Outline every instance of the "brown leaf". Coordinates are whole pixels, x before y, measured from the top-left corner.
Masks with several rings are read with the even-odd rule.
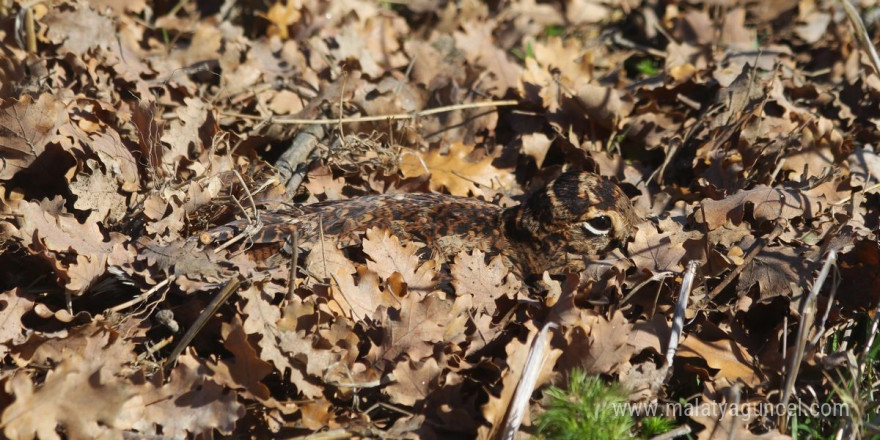
[[[455,317],[451,314],[454,305],[451,301],[439,298],[436,294],[431,294],[421,300],[415,300],[416,295],[410,294],[401,299],[401,304],[395,309],[389,309],[386,321],[383,326],[386,337],[383,341],[384,359],[393,360],[405,352],[411,360],[418,361],[432,355],[434,344],[444,341],[447,336],[446,329],[446,324]]]
[[[3,101],[0,105],[0,160],[0,180],[7,180],[13,177],[17,172],[26,168],[44,152],[47,145],[57,133],[58,128],[69,120],[64,103],[51,94],[43,93],[35,103],[29,95],[24,95],[17,102],[11,99]]]
[[[659,233],[655,232],[651,226],[640,227],[636,233],[635,239],[628,247],[630,257],[639,269],[647,270],[653,273],[665,271],[676,271],[681,269],[681,260],[687,253],[683,246],[683,242],[674,242],[672,238],[680,238],[680,236],[673,235],[669,232]]]
[[[119,186],[115,179],[102,171],[96,160],[88,159],[82,172],[76,174],[75,179],[69,186],[72,193],[77,197],[74,207],[79,210],[92,211],[87,221],[97,223],[106,221],[117,222],[126,214],[127,206],[127,198],[118,192]]]
[[[368,268],[387,281],[393,273],[399,273],[410,291],[424,291],[432,289],[436,284],[434,280],[437,274],[437,269],[433,259],[420,264],[420,257],[416,254],[423,245],[411,242],[401,246],[400,240],[396,236],[392,236],[389,231],[372,228],[366,231],[366,237],[362,242],[364,252],[371,258],[367,262]]]
[[[513,186],[514,181],[513,176],[510,172],[500,170],[491,165],[493,158],[487,157],[477,161],[467,159],[473,151],[473,147],[457,142],[450,145],[448,154],[441,155],[439,150],[433,150],[428,153],[414,152],[403,154],[400,165],[400,169],[405,178],[416,177],[427,173],[431,174],[430,188],[434,191],[439,191],[444,188],[448,190],[450,194],[464,196],[471,194],[478,194],[478,185],[493,188],[505,188]]]
[[[178,362],[167,381],[159,374],[136,390],[137,394],[125,404],[120,413],[124,416],[118,421],[120,425],[146,435],[160,435],[185,438],[190,436],[208,435],[215,429],[225,435],[231,434],[237,421],[245,415],[245,407],[237,401],[237,396],[210,379],[211,371],[203,362],[195,358],[188,352],[178,358]]]
[[[121,339],[118,334],[99,325],[86,325],[72,329],[69,337],[47,339],[34,336],[28,343],[29,347],[18,347],[22,351],[16,355],[19,365],[26,361],[41,365],[57,365],[47,373],[40,387],[35,386],[31,377],[23,372],[16,374],[7,384],[7,390],[16,400],[3,411],[1,423],[7,438],[22,438],[61,439],[56,430],[61,429],[71,438],[98,438],[117,433],[124,426],[120,421],[123,404],[138,393],[130,383],[120,378],[123,366],[135,357],[132,343]]]
[[[359,266],[357,274],[357,285],[353,276],[345,270],[339,270],[334,278],[337,284],[338,289],[333,289],[333,297],[342,309],[343,315],[358,320],[362,320],[372,317],[379,308],[396,306],[399,302],[392,293],[379,287],[379,279],[375,272]]]
[[[394,403],[411,406],[427,397],[429,393],[438,387],[437,379],[443,370],[434,358],[428,358],[423,361],[417,362],[407,359],[397,363],[392,373],[394,382],[383,390]]]
[[[4,356],[8,350],[9,346],[19,344],[25,341],[25,333],[26,329],[21,320],[24,315],[32,310],[35,304],[31,296],[24,293],[18,288],[14,288],[0,294],[0,356]]]
[[[778,296],[784,296],[792,299],[792,307],[796,310],[799,298],[803,291],[802,286],[804,274],[809,272],[802,256],[798,255],[789,247],[765,247],[758,256],[753,259],[741,273],[737,285],[737,291],[741,294],[746,293],[756,282],[759,286],[759,298],[764,302]]]
[[[568,371],[574,368],[581,368],[589,374],[613,374],[623,365],[627,364],[634,351],[634,347],[629,344],[631,326],[620,311],[615,312],[610,322],[600,315],[581,309],[581,317],[576,324],[566,331],[566,342],[568,343],[556,366],[563,371]]]
[[[467,59],[471,66],[481,66],[489,75],[487,79],[491,93],[495,96],[500,98],[506,95],[508,89],[516,90],[522,69],[520,65],[512,61],[507,53],[494,44],[493,28],[494,24],[490,19],[480,22],[462,23],[462,31],[454,33],[457,48],[464,52]]]
[[[720,200],[707,200],[702,203],[702,211],[709,230],[717,229],[729,220],[736,224],[742,223],[746,204],[752,204],[754,217],[758,221],[773,221],[779,219],[790,219],[801,216],[807,219],[813,218],[820,210],[818,200],[808,196],[799,191],[775,188],[760,185],[750,190],[742,190],[730,196]]]
[[[540,332],[530,321],[527,325],[529,329],[529,337],[527,341],[514,340],[506,344],[504,361],[507,367],[502,380],[503,384],[500,396],[490,395],[488,401],[480,408],[483,416],[491,426],[491,432],[497,431],[501,426],[518,384],[521,380],[528,356],[535,338],[540,336]],[[553,372],[553,368],[563,351],[557,348],[550,347],[545,354],[541,369],[535,384],[536,388],[540,387],[549,381]],[[480,434],[477,438],[496,438],[490,435],[490,431],[485,426],[480,428]]]
[[[46,35],[54,44],[59,44],[65,49],[62,53],[68,51],[78,56],[84,55],[90,48],[97,47],[108,49],[116,43],[116,27],[112,20],[100,14],[84,4],[80,4],[74,11],[58,9],[54,9],[44,17],[43,22],[47,27]]]
[[[470,254],[463,252],[459,253],[455,258],[450,270],[453,285],[457,296],[469,295],[473,296],[473,305],[489,314],[494,315],[496,310],[495,301],[499,298],[504,297],[512,299],[517,297],[525,288],[521,281],[512,274],[504,264],[500,256],[494,256],[488,265],[485,261],[485,254],[481,251],[476,249]]]
[[[703,359],[710,368],[719,370],[715,377],[726,379],[733,382],[741,381],[748,386],[754,386],[761,381],[760,375],[753,369],[753,358],[734,341],[730,339],[723,339],[716,341],[705,341],[694,335],[688,335],[682,342],[676,356],[685,358],[690,357],[697,357]]]
[[[37,388],[29,376],[22,372],[15,375],[7,384],[8,390],[16,400],[2,412],[2,421],[5,437],[13,439],[22,438],[61,439],[56,430],[61,429],[71,438],[99,438],[112,435],[122,406],[136,391],[121,385],[119,381],[111,376],[102,378],[102,364],[72,354],[49,372],[41,386]]]
[[[211,366],[215,373],[214,379],[219,383],[233,389],[242,388],[247,391],[249,397],[266,402],[270,397],[270,392],[267,386],[260,381],[274,370],[270,364],[258,358],[255,349],[250,345],[240,321],[236,318],[231,324],[222,323],[221,334],[224,341],[224,347],[232,353],[235,358],[223,360]]]

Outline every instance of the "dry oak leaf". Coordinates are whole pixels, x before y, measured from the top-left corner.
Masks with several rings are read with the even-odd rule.
[[[379,278],[375,272],[362,266],[357,268],[357,282],[351,273],[343,269],[338,270],[334,279],[339,289],[333,289],[331,295],[338,304],[342,311],[344,316],[350,317],[356,320],[362,320],[372,317],[381,306],[390,307],[396,306],[399,302],[388,289],[379,289]]]
[[[293,303],[287,306],[284,319],[277,305],[273,305],[268,295],[253,284],[239,294],[248,300],[242,310],[245,317],[242,328],[247,335],[259,335],[260,359],[272,363],[279,372],[290,371],[290,380],[307,398],[316,398],[322,395],[324,389],[306,380],[306,375],[290,361],[299,352],[309,353],[311,349],[311,336],[300,335],[296,328],[296,315],[314,314],[316,309],[310,304]],[[308,355],[307,360],[307,368],[312,368],[314,373],[319,375],[323,372],[321,364],[326,358]]]
[[[601,316],[586,310],[580,310],[581,317],[566,332],[565,337],[568,344],[558,361],[557,367],[564,371],[569,371],[574,368],[581,368],[589,374],[614,374],[622,366],[627,365],[636,347],[629,344],[632,327],[620,311],[616,311],[610,321]]]
[[[746,203],[753,204],[753,216],[758,222],[786,219],[802,216],[809,219],[817,215],[820,209],[820,204],[817,198],[810,197],[799,191],[795,190],[768,187],[760,185],[750,190],[742,190],[721,200],[707,200],[703,202],[701,211],[703,218],[698,220],[707,224],[709,230],[713,230],[722,226],[729,220],[736,224],[742,223]]]
[[[125,216],[127,208],[127,198],[118,192],[119,186],[115,178],[103,172],[97,161],[93,159],[87,159],[83,170],[75,175],[75,180],[69,184],[70,191],[76,196],[75,208],[84,211],[92,211],[86,222],[93,223],[100,223],[110,220],[114,222],[120,220]]]
[[[78,56],[83,56],[90,48],[97,47],[108,49],[117,44],[116,35],[116,27],[111,19],[100,14],[83,3],[78,3],[79,7],[72,11],[53,8],[41,21],[47,28],[46,35],[50,41],[56,44],[60,44],[63,49],[60,53],[70,52]]]
[[[433,357],[418,362],[407,359],[398,362],[392,373],[394,382],[383,390],[391,399],[393,403],[410,406],[421,400],[425,399],[431,392],[440,386],[437,380],[443,369]]]
[[[477,185],[493,188],[510,188],[516,180],[509,170],[500,170],[491,165],[493,158],[487,157],[477,161],[467,160],[473,151],[473,146],[468,146],[459,142],[450,145],[448,154],[442,155],[439,150],[434,150],[427,153],[415,152],[409,152],[403,155],[400,164],[400,170],[405,178],[417,177],[427,173],[431,174],[430,185],[431,191],[439,191],[445,187],[451,195],[466,196],[479,193]]]
[[[58,365],[48,372],[41,385],[37,388],[28,375],[20,372],[7,382],[6,391],[15,397],[15,401],[3,411],[1,424],[7,438],[15,439],[22,438],[60,439],[58,432],[59,427],[70,438],[98,438],[108,436],[123,428],[119,422],[122,405],[138,392],[135,388],[119,378],[125,363],[134,358],[133,344],[122,339],[114,332],[94,323],[72,329],[68,337],[48,339],[33,337],[16,357],[16,362],[20,364]]]
[[[233,354],[234,359],[224,359],[209,367],[214,371],[213,379],[221,385],[231,389],[244,389],[243,397],[256,399],[265,405],[276,408],[280,406],[271,396],[269,388],[261,381],[273,371],[272,365],[260,359],[255,349],[251,345],[243,328],[240,319],[236,316],[231,323],[221,323],[221,336],[223,340],[224,347]]]
[[[201,437],[208,438],[215,429],[222,434],[229,435],[233,432],[236,422],[245,415],[245,407],[237,401],[238,396],[210,379],[211,370],[188,352],[178,357],[178,363],[171,372],[169,378],[166,382],[162,374],[157,374],[149,379],[137,390],[137,394],[122,407],[120,424],[124,424],[126,428],[148,436],[157,436],[161,433],[162,438],[180,438]]]
[[[761,301],[766,302],[777,296],[785,296],[791,299],[790,305],[795,313],[799,307],[798,299],[802,293],[803,274],[808,273],[808,266],[804,258],[789,247],[766,247],[749,264],[742,272],[737,282],[737,290],[740,294],[745,293],[755,284],[759,285],[759,297]]]
[[[488,264],[484,261],[486,254],[475,248],[470,255],[464,251],[457,254],[450,269],[452,284],[458,297],[469,295],[473,297],[473,306],[480,310],[484,310],[490,315],[494,315],[496,310],[495,300],[502,297],[513,299],[520,293],[525,291],[525,287],[521,281],[509,272],[500,256],[494,256]]]
[[[433,354],[433,347],[436,343],[444,341],[447,337],[446,324],[455,319],[456,315],[453,311],[453,302],[449,300],[440,298],[441,293],[437,292],[418,300],[417,295],[410,294],[401,298],[401,304],[396,308],[388,309],[383,326],[385,336],[382,341],[383,357],[388,360],[393,361],[400,355],[406,353],[411,360],[419,361]]]
[[[107,130],[107,132],[95,135],[92,140],[91,147],[97,154],[101,161],[107,169],[109,174],[113,176],[120,185],[121,189],[126,192],[136,192],[140,189],[138,165],[131,152],[126,148],[121,139],[119,134],[114,130]]]
[[[500,396],[489,395],[489,399],[481,408],[482,415],[492,427],[480,426],[477,437],[482,439],[495,438],[498,430],[502,427],[502,423],[517,387],[521,379],[532,346],[536,337],[540,337],[541,333],[532,322],[525,323],[529,331],[528,341],[513,340],[505,345],[506,356],[503,361],[507,364],[507,368],[503,375],[502,381],[503,385]],[[535,384],[536,389],[549,381],[553,373],[554,368],[563,352],[559,348],[548,347]],[[526,410],[526,418],[530,412]],[[550,338],[550,334],[544,336]]]
[[[7,180],[13,177],[17,172],[26,168],[39,156],[45,151],[46,145],[50,143],[60,127],[68,121],[68,115],[64,103],[51,94],[46,93],[40,96],[36,102],[28,95],[24,95],[18,101],[11,99],[0,101],[0,180]]]
[[[20,288],[16,288],[0,293],[0,357],[5,357],[10,345],[22,344],[26,339],[24,327],[21,320],[24,315],[34,309],[35,303],[30,295],[24,294]]]
[[[674,238],[682,238],[681,234],[673,234],[669,232],[657,233],[651,226],[638,228],[634,241],[628,245],[628,252],[636,267],[643,271],[646,270],[652,273],[667,271],[678,271],[681,267],[680,261],[685,256],[686,252],[682,242],[673,241]]]
[[[436,263],[431,259],[421,264],[417,253],[423,244],[412,242],[402,245],[397,237],[391,235],[389,231],[372,228],[366,231],[366,238],[362,241],[363,251],[371,258],[367,262],[367,267],[383,279],[389,280],[394,273],[399,273],[406,284],[410,292],[416,290],[423,291],[432,289],[436,284],[434,280],[437,274]]]
[[[61,201],[60,196],[53,201],[45,200],[40,203],[21,201],[15,205],[14,211],[20,214],[18,229],[13,235],[18,236],[22,243],[34,254],[43,256],[54,266],[62,284],[70,293],[82,293],[99,276],[104,272],[108,256],[114,252],[114,247],[122,243],[125,237],[117,233],[110,233],[110,240],[106,241],[96,223],[81,224],[71,215],[60,211]],[[70,255],[76,255],[72,262]]]
[[[723,408],[718,406],[719,402],[725,402],[730,393],[728,392],[736,381],[720,379],[712,382],[704,382],[702,395],[698,403],[692,410],[691,419],[706,427],[696,435],[698,440],[728,440],[732,438],[766,440],[791,440],[791,437],[781,434],[775,430],[759,434],[753,433],[749,429],[759,417],[766,417],[767,410],[761,407],[768,402],[759,397],[755,398],[745,397],[737,406],[736,411],[731,404]]]
[[[523,69],[519,64],[513,61],[506,51],[499,47],[494,34],[497,23],[493,20],[479,20],[481,21],[461,22],[461,31],[455,32],[453,36],[456,43],[456,47],[464,52],[470,67],[478,69],[482,67],[489,75],[486,80],[490,91],[493,95],[500,98],[506,95],[508,89],[517,90],[520,76]]]
[[[710,368],[719,370],[715,378],[724,378],[733,382],[740,381],[750,387],[756,386],[761,380],[760,376],[753,368],[753,358],[731,339],[723,339],[716,341],[704,341],[694,335],[689,335],[683,340],[676,356],[681,358],[696,357],[703,359]]]

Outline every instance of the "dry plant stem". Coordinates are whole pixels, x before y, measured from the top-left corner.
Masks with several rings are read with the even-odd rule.
[[[316,147],[321,139],[325,136],[325,131],[322,125],[312,125],[297,133],[288,149],[276,160],[275,165],[287,190],[288,194],[294,194],[301,183],[305,175],[305,163]]]
[[[860,373],[864,373],[864,362],[867,358],[867,356],[874,342],[875,337],[878,329],[878,324],[880,324],[880,305],[879,303],[875,309],[875,313],[872,322],[870,330],[868,339],[862,352],[860,356],[859,363]]]
[[[672,272],[666,271],[655,273],[649,278],[642,282],[634,288],[620,301],[620,305],[627,303],[640,289],[644,287],[648,284],[654,281],[662,281],[672,274]]]
[[[291,440],[339,440],[352,438],[354,434],[349,432],[344,429],[336,429],[302,436],[292,437]]]
[[[554,322],[548,322],[534,338],[517,386],[507,410],[507,414],[501,430],[496,438],[507,440],[513,440],[518,432],[523,417],[528,408],[529,400],[535,388],[540,372],[545,361],[549,342],[547,336],[551,329],[559,328]]]
[[[165,369],[171,367],[185,348],[192,340],[219,308],[232,294],[239,289],[241,283],[237,278],[233,278],[227,283],[202,312],[175,347],[164,364]]]
[[[118,312],[140,302],[144,301],[151,296],[160,289],[168,285],[171,281],[171,277],[169,277],[159,283],[146,292],[124,303],[115,306],[109,309],[110,312]]]
[[[696,260],[692,260],[687,265],[683,278],[673,319],[673,325],[666,354],[666,368],[671,368],[673,363],[674,356],[678,347],[684,323],[684,317],[691,289],[699,262]]]
[[[691,426],[687,425],[683,425],[681,426],[651,438],[650,440],[673,440],[683,436],[686,436],[692,432]]]
[[[840,274],[835,265],[834,270],[833,284],[830,291],[822,319],[817,328],[820,329],[825,329],[826,324],[839,287],[841,283]],[[810,346],[816,346],[825,332],[819,331],[810,342]]]
[[[298,230],[294,228],[292,240],[292,250],[291,263],[287,296],[288,304],[292,301],[295,291],[295,283],[297,276],[297,272],[299,253],[299,243]]]
[[[142,362],[148,358],[148,357],[152,358],[153,354],[162,349],[173,341],[173,336],[169,336],[150,346],[149,346],[147,350],[139,355],[136,362],[138,363]]]
[[[876,74],[880,75],[880,58],[875,47],[871,42],[870,36],[867,31],[858,13],[849,0],[840,0],[846,14],[854,28],[856,37],[863,49],[867,52],[875,70]]]
[[[27,51],[32,54],[36,54],[37,50],[35,31],[35,21],[32,7],[27,7],[25,14],[25,25],[26,37]]]
[[[752,248],[743,260],[743,264],[735,267],[727,277],[708,294],[704,302],[705,303],[710,302],[726,288],[748,265],[761,251],[768,244],[779,236],[783,231],[783,225],[778,223],[774,229],[767,238],[763,240]]]
[[[412,120],[426,116],[460,110],[478,108],[493,107],[514,106],[520,103],[515,100],[503,100],[499,101],[492,101],[445,106],[406,114],[395,114],[346,118],[326,119],[317,120],[311,119],[283,118],[273,118],[271,122],[282,124],[305,125],[332,125],[350,123],[383,121],[406,120]],[[264,117],[231,112],[220,112],[221,115],[258,120],[265,119]]]
[[[796,338],[796,344],[793,355],[790,357],[788,365],[788,374],[786,378],[780,403],[786,407],[794,389],[794,383],[797,377],[800,365],[803,359],[810,328],[812,327],[815,320],[816,310],[816,300],[824,282],[828,275],[832,266],[836,261],[837,250],[830,250],[824,264],[809,293],[804,299],[801,308],[801,317]],[[788,419],[787,415],[782,414],[779,423],[781,433],[785,432]]]

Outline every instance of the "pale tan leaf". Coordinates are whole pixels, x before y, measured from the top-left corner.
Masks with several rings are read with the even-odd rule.
[[[431,174],[430,186],[432,190],[438,191],[444,188],[454,195],[465,196],[472,194],[478,194],[477,185],[493,188],[504,188],[513,186],[514,178],[510,171],[498,169],[491,165],[493,158],[487,157],[477,161],[468,160],[474,147],[457,142],[450,145],[448,154],[440,154],[439,150],[433,150],[427,153],[411,152],[403,155],[400,164],[400,169],[405,178],[420,176],[424,174]]]
[[[363,250],[370,258],[366,265],[382,278],[388,280],[394,272],[399,273],[410,291],[417,290],[430,290],[437,284],[433,281],[437,274],[436,264],[432,259],[421,263],[417,253],[423,245],[411,242],[402,245],[397,237],[392,235],[386,230],[379,230],[372,228],[366,231],[366,237],[363,241]]]

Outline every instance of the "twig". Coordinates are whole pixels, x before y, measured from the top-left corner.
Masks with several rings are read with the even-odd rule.
[[[687,265],[679,292],[678,300],[673,318],[673,324],[667,349],[665,368],[671,368],[676,351],[678,347],[684,323],[684,318],[693,281],[699,262],[698,260],[692,260]]]
[[[171,367],[185,348],[193,339],[196,335],[204,326],[208,320],[231,295],[240,288],[241,282],[236,278],[232,278],[213,299],[203,311],[180,340],[164,363],[165,368]]]
[[[876,74],[880,75],[880,57],[877,52],[875,47],[872,43],[869,35],[857,11],[848,0],[840,0],[846,14],[854,28],[857,39],[861,46],[868,54],[874,68]]]
[[[401,114],[396,114],[329,119],[322,119],[318,120],[312,119],[284,118],[272,118],[272,122],[280,124],[317,125],[332,125],[350,123],[380,121],[411,120],[430,115],[449,112],[459,110],[490,107],[514,106],[520,103],[516,100],[502,100],[500,101],[494,101],[460,104],[440,107],[416,112]],[[250,115],[240,113],[220,111],[220,115],[236,117],[244,119],[261,120],[266,118],[262,116]]]
[[[169,277],[154,286],[149,290],[124,303],[115,306],[109,309],[109,311],[114,313],[125,309],[139,302],[145,301],[149,297],[163,287],[169,284],[172,279]]]
[[[669,271],[663,271],[655,273],[649,278],[645,280],[631,290],[619,303],[621,306],[626,303],[642,288],[648,284],[654,281],[661,281],[666,279],[670,275],[673,273]]]
[[[349,432],[344,429],[336,429],[302,436],[294,437],[290,440],[340,440],[352,438],[356,435]]]
[[[281,179],[287,190],[288,194],[294,194],[304,178],[306,167],[304,166],[306,161],[315,149],[319,142],[325,135],[324,127],[320,125],[312,125],[304,129],[297,133],[290,145],[276,161],[274,165],[278,168]]]
[[[673,440],[682,436],[686,436],[692,432],[692,428],[686,424],[651,438],[650,440]]]
[[[297,272],[299,253],[299,241],[298,228],[294,228],[292,239],[292,253],[287,298],[289,304],[292,300],[295,292],[295,284]]]
[[[832,266],[836,261],[837,251],[833,249],[829,251],[824,264],[809,293],[803,300],[801,308],[801,317],[795,342],[796,342],[795,350],[789,361],[788,374],[786,378],[782,396],[780,403],[783,407],[787,406],[793,390],[795,381],[797,377],[800,365],[802,361],[807,343],[809,329],[811,328],[815,319],[816,309],[816,300],[824,282],[828,275]],[[782,414],[780,422],[780,432],[785,432],[788,419],[788,414]]]
[[[775,239],[782,233],[784,228],[781,223],[778,223],[768,237],[757,244],[751,249],[744,259],[742,264],[734,268],[728,276],[708,294],[706,298],[702,303],[705,304],[711,301],[738,276],[763,249],[768,244]]]
[[[35,22],[33,10],[33,6],[31,6],[26,8],[25,17],[25,27],[27,50],[30,54],[35,54],[37,50],[35,31]]]
[[[549,343],[547,336],[552,329],[559,328],[556,323],[548,322],[534,338],[518,383],[509,405],[506,418],[502,426],[502,430],[496,439],[513,440],[518,432],[523,417],[527,409],[530,397],[534,391],[542,366],[546,360]]]

